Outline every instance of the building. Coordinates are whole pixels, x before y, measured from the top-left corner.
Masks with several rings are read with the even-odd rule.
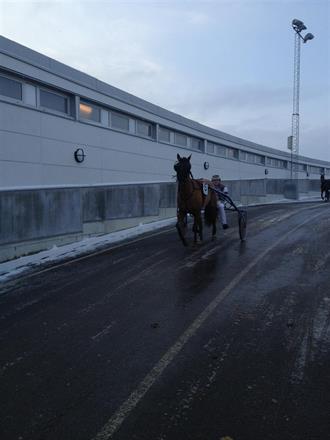
[[[226,180],[264,178],[266,168],[269,178],[290,178],[290,154],[250,142],[210,128],[159,107],[120,90],[5,38],[0,38],[0,91],[1,125],[0,188],[43,187],[63,185],[86,185],[139,182],[172,181],[173,167],[177,152],[184,155],[192,152],[193,175],[209,177],[215,173],[220,173]],[[300,156],[299,169],[299,178],[319,178],[321,171],[330,174],[330,163]]]
[[[173,167],[177,153],[186,156],[192,153],[192,170],[195,177],[210,178],[212,174],[220,174],[224,180],[239,181],[266,179],[286,179],[290,178],[291,160],[289,153],[253,143],[205,126],[136,97],[3,37],[0,37],[0,197],[1,216],[0,246],[12,247],[17,243],[39,240],[48,240],[49,236],[67,236],[68,240],[76,239],[87,233],[101,233],[110,229],[99,225],[115,217],[107,212],[109,187],[130,185],[130,196],[126,195],[128,208],[124,208],[124,203],[115,206],[124,213],[117,218],[143,218],[147,216],[158,217],[163,202],[154,202],[168,198],[173,213],[173,195],[166,194],[164,183],[174,186]],[[330,163],[301,156],[297,165],[300,180],[318,180],[321,173],[330,174]],[[146,184],[152,201],[134,211],[136,197],[141,198],[136,188]],[[45,212],[52,205],[52,215],[58,216],[62,212],[67,211],[67,217],[51,227],[52,222]],[[36,219],[28,232],[23,212],[34,213]],[[9,211],[18,218],[16,226],[3,214]],[[99,190],[90,188],[103,188],[103,197]],[[99,226],[91,227],[92,223]]]

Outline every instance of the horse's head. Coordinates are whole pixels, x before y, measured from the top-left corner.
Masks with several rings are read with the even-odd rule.
[[[177,161],[174,166],[174,170],[176,171],[178,181],[182,181],[187,180],[190,176],[191,165],[190,161],[191,155],[188,157],[182,157],[181,158],[179,154],[177,154]]]

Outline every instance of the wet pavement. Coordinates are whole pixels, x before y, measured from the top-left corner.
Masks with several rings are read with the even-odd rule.
[[[313,440],[329,438],[330,427],[330,205],[323,203],[265,205],[248,209],[248,234],[246,243],[239,242],[235,216],[230,219],[231,229],[219,232],[217,242],[210,239],[211,232],[206,230],[204,244],[184,248],[173,228],[103,251],[99,254],[58,265],[51,270],[37,272],[0,286],[0,440],[98,440],[110,438],[117,440],[242,440],[258,439]]]

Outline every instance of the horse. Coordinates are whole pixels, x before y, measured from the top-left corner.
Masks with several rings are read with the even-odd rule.
[[[218,212],[217,203],[217,194],[213,191],[208,189],[207,196],[203,191],[203,183],[212,186],[211,181],[194,179],[191,173],[191,162],[190,164],[191,155],[188,157],[181,157],[177,153],[177,161],[174,166],[176,172],[178,184],[177,197],[177,220],[176,227],[183,243],[186,247],[188,244],[185,237],[187,226],[187,214],[193,215],[194,221],[193,225],[194,239],[194,243],[197,244],[197,233],[202,241],[203,239],[203,224],[200,210],[204,209],[204,216],[205,224],[212,227],[212,238],[216,238]]]
[[[321,197],[323,201],[324,199],[329,202],[330,196],[330,179],[325,179],[324,175],[322,173],[321,178]]]

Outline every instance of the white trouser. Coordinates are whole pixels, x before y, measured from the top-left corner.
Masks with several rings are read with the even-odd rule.
[[[227,224],[226,214],[225,211],[224,204],[220,201],[218,201],[217,204],[218,210],[220,217],[220,218],[222,225]]]

